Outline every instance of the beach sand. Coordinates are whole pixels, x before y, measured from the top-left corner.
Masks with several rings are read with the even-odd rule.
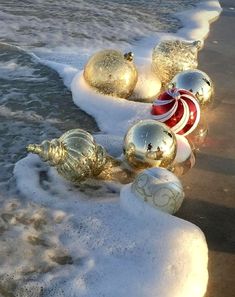
[[[220,0],[223,11],[219,19],[211,25],[211,30],[204,47],[199,56],[199,69],[208,73],[215,83],[215,101],[214,108],[208,113],[209,133],[208,139],[197,155],[197,159],[195,167],[189,173],[183,177],[183,182],[185,187],[186,199],[177,215],[199,226],[205,234],[209,248],[209,281],[206,297],[228,297],[235,296],[234,282],[235,268],[235,90],[234,86],[235,70],[235,4],[234,0]]]

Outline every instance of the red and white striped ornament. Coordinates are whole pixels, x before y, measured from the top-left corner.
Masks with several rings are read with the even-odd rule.
[[[160,95],[157,100],[154,101],[151,112],[154,119],[164,123],[172,129],[175,133],[186,136],[192,132],[197,126],[199,122],[200,118],[200,107],[195,96],[190,92],[186,90],[182,89],[172,88],[165,92]]]

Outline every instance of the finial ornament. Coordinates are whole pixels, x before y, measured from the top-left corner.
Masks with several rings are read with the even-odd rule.
[[[105,150],[102,146],[97,144],[91,134],[81,129],[73,129],[63,134],[60,138],[49,141],[48,140],[44,141],[40,144],[29,144],[27,147],[27,151],[38,155],[45,161],[49,162],[50,165],[55,167],[59,173],[65,178],[73,182],[81,182],[90,177],[94,177],[99,175],[105,166],[107,161],[107,155]]]

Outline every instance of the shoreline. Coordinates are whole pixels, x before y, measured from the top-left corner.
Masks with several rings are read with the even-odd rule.
[[[234,39],[230,36],[235,29],[235,3],[231,0],[220,0],[223,10],[219,18],[215,23],[211,24],[209,36],[205,40],[204,47],[199,53],[199,68],[207,73],[213,79],[215,86],[215,101],[213,109],[207,112],[209,127],[209,132],[208,139],[197,154],[195,167],[181,179],[185,189],[186,198],[177,216],[196,224],[205,234],[209,250],[209,266],[208,264],[209,275],[208,288],[205,297],[219,297],[223,296],[228,297],[234,295],[234,282],[233,278],[235,271],[234,265],[235,263],[234,235],[235,217],[235,205],[234,201],[235,193],[235,163],[234,159],[235,151],[235,136],[234,131],[235,121],[234,117],[235,111],[235,94],[233,80],[235,69],[234,59],[235,57],[234,51],[235,45]]]

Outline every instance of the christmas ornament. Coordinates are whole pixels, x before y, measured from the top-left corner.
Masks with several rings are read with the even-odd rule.
[[[156,208],[167,213],[172,214],[176,212],[180,207],[182,203],[184,198],[184,194],[182,185],[178,178],[172,173],[164,168],[151,168],[145,170],[138,174],[132,184],[131,189],[135,196],[143,200],[147,203]]]
[[[143,66],[145,67],[139,67],[138,70],[138,80],[134,90],[130,97],[128,99],[130,100],[144,102],[153,102],[156,97],[159,93],[161,89],[161,82],[159,78],[155,75],[149,67]]]
[[[152,56],[152,67],[154,72],[160,77],[163,84],[167,83],[178,73],[184,70],[197,68],[198,63],[197,60],[197,53],[201,46],[201,41],[188,42],[179,40],[164,40],[154,48]]]
[[[105,151],[103,147],[95,143],[93,137],[87,132],[83,130],[79,129],[74,129],[65,133],[58,139],[54,139],[50,141],[43,141],[40,145],[34,144],[29,144],[27,147],[27,151],[39,155],[44,161],[48,161],[51,166],[55,166],[59,174],[61,174],[65,178],[70,181],[78,183],[84,181],[85,179],[99,175],[105,166],[107,160],[107,156]]]
[[[187,135],[191,133],[197,126],[199,122],[200,118],[200,107],[194,95],[188,91],[181,89],[172,88],[165,92],[161,94],[158,98],[153,104],[151,112],[154,118],[158,121],[163,122],[172,129],[173,132],[182,135]]]
[[[95,54],[90,58],[85,67],[84,72],[84,77],[86,81],[90,86],[95,88],[99,93],[106,94],[123,98],[128,98],[132,93],[136,84],[138,76],[136,68],[133,62],[133,55],[131,52],[124,55],[120,52],[115,50],[104,50]]]
[[[193,93],[197,99],[199,103],[202,108],[206,107],[210,104],[211,104],[213,99],[214,89],[213,84],[210,78],[205,72],[195,69],[193,70],[187,70],[177,74],[172,80],[169,85],[170,87],[174,87],[187,90]]]
[[[145,168],[150,167],[166,167],[170,166],[175,158],[176,154],[177,145],[176,144],[176,138],[174,134],[166,125],[161,123],[154,120],[141,120],[132,126],[127,132],[124,139],[123,149],[125,158],[129,165],[137,169]]]

